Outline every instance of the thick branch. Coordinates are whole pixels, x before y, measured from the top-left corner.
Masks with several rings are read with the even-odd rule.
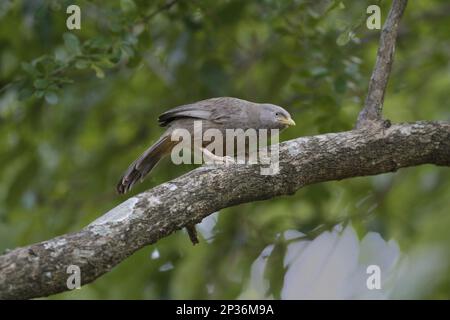
[[[369,126],[382,122],[382,112],[384,97],[388,82],[392,66],[399,23],[407,4],[407,0],[393,0],[393,3],[381,33],[377,57],[368,88],[368,92],[363,110],[359,114],[356,126],[358,128]]]
[[[68,275],[66,271],[69,265],[80,266],[82,284],[90,283],[139,249],[169,235],[175,231],[199,222],[208,215],[221,209],[243,203],[267,199],[277,196],[293,194],[297,190],[307,185],[327,181],[392,172],[404,167],[430,164],[450,166],[450,123],[438,122],[419,122],[412,124],[398,124],[387,129],[369,133],[365,129],[300,138],[280,144],[280,173],[271,176],[260,175],[260,167],[253,165],[236,165],[214,168],[202,167],[176,179],[158,186],[127,200],[80,231],[14,250],[0,257],[0,299],[41,297],[68,290],[66,286]]]

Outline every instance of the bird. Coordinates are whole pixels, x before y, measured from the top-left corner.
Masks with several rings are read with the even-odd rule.
[[[172,141],[171,137],[177,130],[184,129],[195,136],[194,121],[201,121],[203,131],[210,129],[217,129],[225,136],[226,129],[253,129],[258,130],[265,129],[270,130],[277,129],[281,131],[290,126],[296,125],[289,112],[281,107],[270,103],[256,103],[233,97],[218,97],[176,107],[161,114],[158,119],[159,126],[167,128],[159,139],[139,156],[136,160],[132,162],[120,179],[116,187],[118,193],[123,194],[129,191],[137,182],[142,181],[161,159],[170,153],[179,141]],[[230,156],[221,157],[211,153],[205,147],[205,142],[201,141],[200,145],[202,153],[215,160],[227,160]],[[190,143],[191,148],[197,144]]]

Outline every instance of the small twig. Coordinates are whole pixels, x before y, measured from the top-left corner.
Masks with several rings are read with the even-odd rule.
[[[186,230],[193,245],[195,245],[199,243],[198,236],[197,237],[197,232],[195,224],[191,224],[193,225],[188,225],[186,226]]]
[[[145,22],[151,19],[156,15],[163,11],[168,10],[179,1],[177,0],[174,0],[167,2],[165,5],[161,6],[152,12],[148,15],[144,16],[142,20]]]
[[[381,33],[377,57],[373,72],[369,83],[368,92],[363,110],[359,114],[355,128],[370,127],[377,124],[382,124],[382,110],[384,97],[392,66],[399,23],[407,4],[407,0],[393,0],[392,6],[389,13]]]

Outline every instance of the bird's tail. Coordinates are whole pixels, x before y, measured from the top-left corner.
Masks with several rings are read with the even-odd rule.
[[[169,153],[174,145],[169,136],[164,136],[149,148],[137,159],[131,164],[122,177],[117,185],[116,189],[119,194],[123,194],[130,190],[135,183],[142,180],[152,169],[159,161],[162,157]]]

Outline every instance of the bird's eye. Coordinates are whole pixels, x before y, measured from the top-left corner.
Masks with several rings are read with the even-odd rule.
[[[275,113],[276,116],[280,116],[280,113],[278,112]]]

